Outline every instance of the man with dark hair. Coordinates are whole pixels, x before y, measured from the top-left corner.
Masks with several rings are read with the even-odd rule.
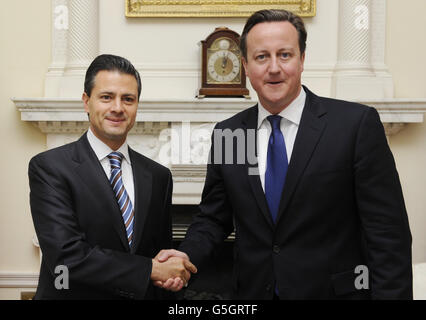
[[[304,67],[306,34],[302,19],[288,11],[263,10],[253,14],[248,20],[241,37],[241,46],[246,74],[258,96],[258,104],[216,125],[215,130],[245,130],[247,143],[256,146],[241,148],[234,141],[233,154],[239,150],[256,150],[257,164],[254,168],[247,155],[245,164],[226,164],[223,144],[212,136],[211,156],[199,211],[178,250],[165,250],[158,255],[159,261],[166,261],[168,257],[177,256],[189,259],[200,268],[235,228],[233,287],[234,298],[247,299],[412,299],[411,235],[400,182],[378,113],[375,109],[359,104],[317,96],[300,83]],[[179,288],[173,278],[155,285],[171,289]],[[257,140],[250,139],[253,131],[257,133]],[[252,169],[258,169],[255,176]]]
[[[172,188],[172,178],[169,170],[131,149],[127,144],[127,134],[134,124],[138,106],[141,85],[139,73],[127,59],[111,55],[101,55],[94,60],[87,71],[83,97],[84,107],[89,116],[90,128],[78,141],[42,153],[32,158],[29,165],[30,199],[31,211],[42,254],[42,259],[36,299],[116,299],[120,298],[143,299],[173,298],[170,294],[153,286],[151,282],[178,276],[180,282],[187,282],[191,272],[197,271],[189,261],[178,258],[167,263],[160,263],[153,259],[157,251],[171,246],[171,222],[170,211]],[[65,274],[57,274],[57,270],[66,270]],[[56,280],[61,275],[61,282]]]
[[[134,77],[136,81],[137,85],[138,93],[138,101],[141,93],[141,81],[139,72],[135,68],[128,60],[118,56],[106,54],[104,54],[97,57],[91,64],[87,70],[86,73],[84,85],[84,92],[90,97],[93,88],[95,84],[95,78],[99,71],[118,71],[121,73],[130,75]]]
[[[242,34],[240,38],[240,48],[244,58],[247,62],[247,37],[248,33],[256,24],[268,22],[283,22],[287,21],[294,26],[298,34],[298,40],[300,52],[301,56],[305,53],[307,36],[303,20],[298,16],[288,11],[282,10],[262,10],[254,13],[247,21],[244,27]]]

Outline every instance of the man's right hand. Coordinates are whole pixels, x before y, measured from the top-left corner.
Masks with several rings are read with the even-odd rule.
[[[160,264],[161,265],[170,261],[170,259],[172,263],[176,259],[180,259],[182,260],[186,270],[182,271],[180,276],[170,277],[166,279],[160,280],[162,279],[157,280],[150,276],[155,285],[161,288],[175,292],[181,290],[183,286],[187,284],[192,273],[197,273],[197,268],[189,261],[189,257],[183,252],[172,249],[167,250],[161,250],[153,260],[153,271],[154,269],[154,265]]]
[[[189,260],[184,253],[185,257],[179,254],[174,255],[168,254],[164,255],[164,251],[173,251],[171,250],[162,250],[159,255],[152,259],[152,266],[151,279],[154,283],[156,285],[165,289],[173,291],[177,291],[181,289],[189,280],[191,276],[191,273],[196,273],[197,269]],[[158,257],[161,253],[163,253],[161,261]]]

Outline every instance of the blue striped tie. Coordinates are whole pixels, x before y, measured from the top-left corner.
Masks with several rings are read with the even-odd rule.
[[[130,198],[126,191],[122,180],[122,176],[121,163],[124,155],[119,152],[111,152],[108,156],[110,162],[111,168],[111,173],[110,182],[118,202],[122,215],[124,223],[126,229],[127,237],[130,246],[131,246],[133,234],[134,214],[133,206],[131,202]]]

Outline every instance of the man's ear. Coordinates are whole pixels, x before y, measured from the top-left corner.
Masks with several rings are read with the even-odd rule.
[[[82,95],[82,100],[84,104],[84,108],[87,114],[89,114],[89,108],[88,103],[90,98],[86,93],[85,91]]]
[[[242,59],[242,63],[244,67],[246,77],[248,77],[248,73],[247,62],[245,58],[243,56]]]

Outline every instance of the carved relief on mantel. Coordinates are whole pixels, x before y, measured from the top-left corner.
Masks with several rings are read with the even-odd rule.
[[[34,121],[33,124],[40,129],[43,133],[50,134],[54,133],[55,134],[82,134],[88,129],[89,125],[88,121],[50,121]],[[144,134],[157,135],[163,130],[169,127],[168,122],[136,122],[130,133],[135,135],[138,134]]]
[[[158,136],[164,127],[160,130],[160,126],[154,126],[155,123],[149,122],[145,123],[143,122],[135,124],[135,128],[129,133],[129,138],[136,151],[146,149],[159,151]],[[54,134],[71,135],[75,134],[82,135],[88,128],[88,122],[70,122],[66,121],[62,122],[55,122],[39,121],[37,122],[33,122],[33,125],[39,128],[43,133],[50,134]],[[387,136],[392,136],[398,134],[410,122],[382,122]],[[139,135],[146,135],[146,139],[150,140],[145,142],[142,146]],[[76,140],[72,137],[63,141],[65,144]],[[191,150],[194,157],[197,150]],[[411,123],[418,123],[416,120]],[[155,153],[157,152],[151,151],[149,153]]]
[[[389,137],[397,134],[408,124],[404,123],[383,123],[386,135]]]

